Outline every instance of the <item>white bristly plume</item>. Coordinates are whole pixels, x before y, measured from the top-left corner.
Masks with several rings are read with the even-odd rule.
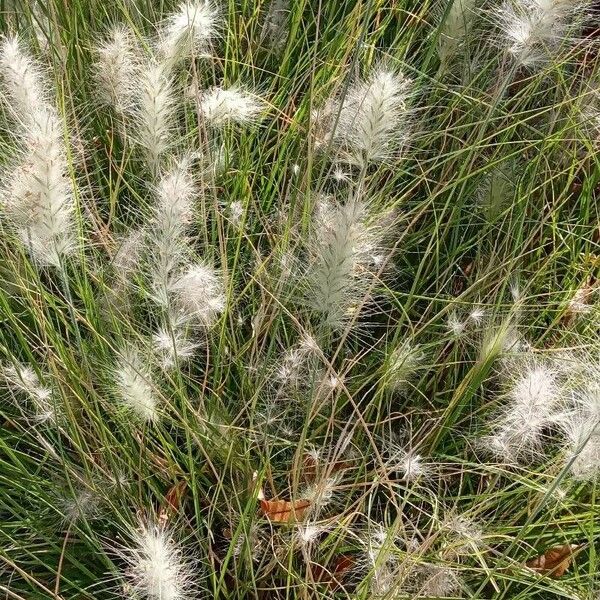
[[[495,12],[503,37],[503,44],[518,63],[527,66],[534,66],[550,59],[560,50],[560,46],[578,34],[588,8],[592,4],[591,0],[506,0]]]
[[[321,200],[317,211],[314,238],[310,249],[313,255],[308,271],[308,286],[307,301],[312,308],[322,315],[325,324],[332,327],[339,327],[355,315],[359,303],[363,302],[369,281],[377,271],[374,260],[379,254],[379,245],[382,228],[368,223],[368,212],[366,203],[351,197],[344,205],[335,205],[327,199]]]
[[[402,448],[395,448],[390,453],[390,457],[386,460],[385,465],[390,472],[399,473],[402,478],[409,483],[428,478],[431,473],[430,468],[425,462],[421,455],[411,450],[406,450]]]
[[[600,423],[589,419],[587,415],[576,414],[564,424],[563,428],[567,444],[565,462],[574,478],[580,480],[596,480],[600,474]]]
[[[418,574],[422,578],[417,597],[422,598],[436,598],[455,597],[459,594],[461,587],[461,581],[458,572],[449,566],[429,564],[418,567]]]
[[[536,457],[542,449],[546,430],[557,423],[562,392],[557,371],[550,365],[533,359],[518,372],[509,388],[504,400],[504,404],[497,418],[493,432],[487,439],[489,450],[511,462]]]
[[[194,203],[199,191],[191,172],[191,159],[185,158],[176,164],[161,177],[154,191],[156,205],[152,228],[150,234],[150,263],[153,298],[160,305],[168,307],[169,297],[175,274],[189,250],[186,234],[192,220]]]
[[[53,421],[56,415],[54,406],[52,390],[48,387],[41,384],[37,375],[33,368],[27,365],[16,364],[18,365],[7,365],[2,368],[2,373],[6,383],[10,390],[16,394],[23,394],[31,404],[34,412],[35,420],[42,422],[47,421]]]
[[[114,370],[114,379],[119,401],[130,410],[142,421],[153,422],[158,418],[158,402],[152,381],[151,369],[148,361],[144,359],[134,347],[127,347],[117,358]]]
[[[150,166],[157,172],[161,157],[170,146],[172,142],[171,135],[174,127],[175,101],[172,78],[170,70],[166,64],[150,59],[140,68],[140,76],[133,112],[134,119],[136,124],[135,139],[146,152]]]
[[[205,263],[197,263],[188,266],[184,272],[170,283],[170,291],[172,295],[172,301],[171,305],[175,312],[178,326],[188,323],[205,328],[211,327],[225,308],[225,293],[223,283],[220,276],[213,267]]]
[[[194,203],[200,191],[191,171],[192,157],[186,157],[177,163],[161,177],[155,189],[156,206],[147,241],[152,300],[165,310],[163,323],[154,337],[154,350],[158,355],[163,368],[172,368],[177,362],[189,359],[199,345],[193,329],[210,327],[224,308],[225,300],[223,285],[220,277],[213,268],[205,263],[192,263],[193,251],[188,235],[193,215]]]
[[[571,397],[571,401],[566,407],[566,418],[560,419],[559,424],[565,436],[565,460],[573,477],[579,480],[594,480],[600,476],[600,386],[597,381],[600,374],[600,366],[596,361],[584,360],[568,361],[567,368],[576,380],[576,390]]]
[[[337,123],[335,121],[337,110],[333,109],[333,139],[337,141],[348,154],[348,158],[353,162],[363,165],[376,161],[384,161],[394,156],[408,140],[409,126],[407,102],[411,92],[411,81],[401,74],[383,66],[377,66],[366,80],[358,80],[350,86],[345,97],[341,101]]]
[[[26,124],[37,117],[37,109],[50,104],[50,96],[45,75],[40,65],[26,53],[22,50],[20,42],[17,36],[12,36],[4,39],[0,48],[0,68],[2,72],[3,86],[9,101],[9,108],[16,116],[18,120]]]
[[[6,38],[0,49],[0,69],[8,103],[12,112],[23,129],[20,138],[21,144],[17,162],[12,171],[5,174],[1,196],[6,217],[35,261],[42,266],[58,266],[62,256],[69,254],[76,246],[76,234],[73,221],[74,203],[73,186],[69,176],[69,167],[62,123],[57,111],[49,101],[41,68],[21,50],[17,38]]]
[[[94,65],[96,80],[98,84],[97,90],[102,103],[112,106],[117,113],[121,114],[132,108],[135,91],[135,87],[139,79],[139,58],[136,51],[136,44],[131,31],[123,26],[116,26],[110,32],[106,40],[99,45],[96,51],[97,59]]]
[[[299,342],[285,352],[278,361],[274,369],[273,378],[279,389],[280,394],[286,389],[304,386],[308,386],[313,382],[314,376],[311,372],[314,362],[313,358],[318,356],[320,351],[318,344],[314,338],[308,333],[304,333]]]
[[[218,11],[212,3],[206,0],[189,0],[181,3],[178,8],[163,24],[159,32],[158,53],[158,58],[171,68],[177,60],[199,55],[207,50],[211,40],[217,35],[218,21]]]
[[[153,337],[153,348],[159,359],[162,367],[167,370],[173,368],[178,364],[187,361],[192,358],[196,350],[200,347],[200,343],[192,336],[192,333],[185,328],[176,328],[170,329],[165,325],[156,332]],[[168,320],[172,323],[176,321],[176,318]]]
[[[237,88],[224,89],[219,87],[215,87],[201,94],[199,100],[199,109],[206,122],[212,126],[219,127],[228,123],[247,124],[258,122],[265,107],[264,101],[257,96]]]
[[[141,525],[132,535],[132,547],[121,547],[116,551],[120,558],[124,560],[127,566],[125,573],[126,578],[132,589],[135,597],[142,597],[151,600],[191,600],[196,597],[197,587],[194,577],[193,562],[183,547],[174,541],[172,531],[162,525],[154,523],[150,523]]]

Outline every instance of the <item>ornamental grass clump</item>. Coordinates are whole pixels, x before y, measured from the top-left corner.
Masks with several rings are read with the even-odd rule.
[[[17,599],[171,600],[226,599],[591,598],[600,587],[598,558],[600,447],[598,260],[598,60],[596,11],[591,3],[548,0],[321,2],[128,1],[123,3],[32,1],[6,4],[0,14],[0,165],[0,564],[0,595]]]

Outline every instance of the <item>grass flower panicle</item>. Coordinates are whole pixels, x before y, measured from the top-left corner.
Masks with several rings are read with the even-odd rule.
[[[174,119],[177,108],[172,76],[167,65],[154,59],[149,59],[144,62],[140,68],[140,78],[132,110],[135,126],[134,141],[144,149],[150,166],[156,173],[160,167],[160,159],[173,144]]]
[[[152,224],[149,234],[149,252],[153,297],[158,304],[168,307],[170,294],[174,279],[190,251],[187,235],[193,216],[194,204],[200,192],[191,172],[191,159],[184,158],[162,176],[157,184],[154,192],[156,203]]]
[[[118,556],[125,561],[127,568],[125,572],[125,577],[135,594],[151,600],[190,600],[196,596],[196,584],[194,576],[193,562],[186,550],[173,539],[173,532],[164,526],[151,522],[141,525],[132,535],[132,545],[128,547],[122,547],[117,552]]]
[[[158,418],[158,401],[152,377],[150,364],[145,360],[140,352],[131,345],[123,351],[117,359],[114,369],[114,381],[119,401],[139,419],[146,422],[155,422]]]
[[[159,38],[157,46],[157,55],[162,62],[172,68],[177,61],[186,58],[196,56],[208,50],[210,42],[216,37],[220,21],[216,6],[208,0],[184,0],[178,7],[176,11],[168,17],[159,30]]]
[[[592,4],[587,0],[507,0],[495,11],[507,50],[519,64],[530,67],[536,66],[553,58],[569,38],[579,34],[587,10]]]
[[[531,360],[517,373],[508,389],[504,399],[505,403],[496,419],[492,435],[487,438],[490,450],[512,462],[536,457],[542,449],[548,429],[556,425],[561,416],[560,405],[562,398],[562,390],[558,372],[550,365],[537,360]]]
[[[402,74],[379,64],[371,73],[367,79],[354,82],[340,101],[340,109],[333,109],[332,137],[344,149],[351,161],[362,165],[393,158],[409,139],[410,123],[407,106],[412,90],[412,82]]]
[[[140,61],[136,44],[131,31],[123,26],[115,26],[110,32],[106,39],[96,48],[97,58],[95,64],[96,78],[98,85],[98,91],[102,102],[112,107],[119,114],[124,114],[132,109],[135,96],[135,82],[138,78]]]
[[[355,317],[358,309],[357,302],[364,301],[369,284],[377,270],[373,264],[380,252],[379,244],[383,236],[383,230],[375,223],[369,223],[368,203],[352,197],[344,204],[336,204],[327,199],[322,199],[317,209],[314,227],[314,240],[310,249],[312,256],[307,275],[308,279],[308,300],[311,308],[322,315],[323,322],[330,327],[341,327],[347,321]]]
[[[0,47],[0,68],[2,75],[2,81],[9,105],[17,120],[26,126],[32,121],[42,118],[37,110],[51,106],[49,88],[44,71],[40,64],[27,53],[23,49],[21,40],[16,36],[4,38]]]
[[[1,193],[5,215],[35,262],[43,266],[59,266],[63,257],[71,253],[76,245],[77,237],[74,225],[74,194],[64,137],[63,124],[55,108],[50,102],[42,70],[21,48],[17,37],[5,39],[0,49],[0,68],[9,106],[23,129],[20,146],[14,166],[5,175],[6,180]]]
[[[175,313],[176,322],[180,324],[190,323],[205,328],[212,326],[220,314],[225,310],[226,298],[223,283],[215,269],[206,263],[190,264],[179,276],[174,278],[170,285],[170,289],[172,296],[172,306]]]
[[[33,411],[34,420],[40,422],[55,421],[56,417],[55,399],[51,388],[41,383],[35,371],[32,367],[27,365],[16,364],[4,366],[2,370],[5,381],[10,390],[16,394],[23,394],[31,404]]]
[[[202,93],[199,99],[199,110],[205,121],[210,125],[216,127],[222,126],[228,123],[247,124],[255,123],[260,119],[265,107],[264,101],[255,94],[251,94],[239,88],[232,88],[226,89],[219,87],[214,87]]]

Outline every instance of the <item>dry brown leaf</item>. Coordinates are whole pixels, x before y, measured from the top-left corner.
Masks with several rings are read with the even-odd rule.
[[[355,462],[351,460],[339,460],[332,464],[327,464],[319,465],[314,456],[310,454],[305,454],[303,461],[303,473],[305,481],[310,482],[315,480],[318,472],[334,474],[340,471],[352,468],[355,464]]]
[[[331,590],[336,590],[341,584],[341,582],[345,574],[355,566],[356,561],[354,556],[347,554],[339,554],[332,562],[330,567],[326,568],[320,565],[314,565],[312,569],[315,581],[322,583],[326,583]]]
[[[165,504],[160,509],[158,519],[159,523],[162,525],[166,524],[171,517],[178,512],[182,502],[182,499],[186,491],[187,487],[185,480],[178,481],[178,483],[171,487],[165,496]]]
[[[260,505],[263,513],[271,522],[279,522],[292,523],[302,519],[306,511],[310,505],[310,501],[306,500],[298,500],[293,502],[282,500],[270,500],[260,499]]]
[[[548,549],[545,553],[537,557],[526,562],[526,566],[542,574],[557,578],[562,577],[568,569],[571,563],[574,550],[579,546],[574,544],[567,544]]]

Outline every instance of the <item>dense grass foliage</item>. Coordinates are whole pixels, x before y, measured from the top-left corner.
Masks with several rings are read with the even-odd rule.
[[[6,0],[1,6],[0,352],[0,593],[7,599],[386,598],[598,599],[598,543],[600,520],[596,496],[600,462],[600,312],[597,298],[600,95],[595,2],[564,0],[225,0],[214,4],[199,0]]]

